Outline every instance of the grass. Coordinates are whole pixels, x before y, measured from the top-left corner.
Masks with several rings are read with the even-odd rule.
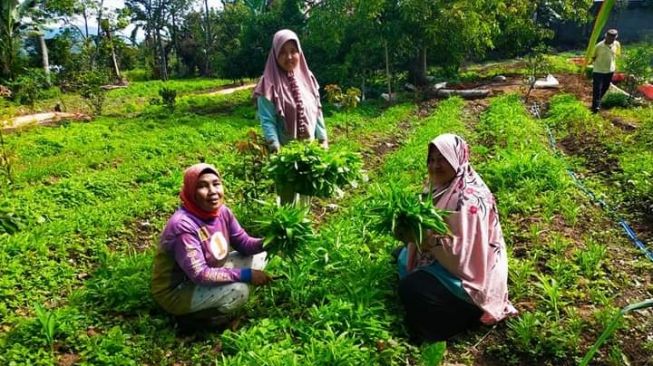
[[[615,135],[602,118],[588,116],[573,98],[562,96],[552,100],[547,121],[537,121],[529,116],[517,95],[496,97],[474,125],[463,123],[465,102],[456,98],[440,101],[435,111],[419,119],[414,105],[406,103],[386,108],[370,102],[345,115],[324,106],[333,150],[362,153],[371,184],[394,184],[419,193],[425,183],[427,142],[442,132],[462,134],[472,145],[472,163],[496,196],[509,253],[511,298],[521,315],[497,326],[463,334],[451,343],[419,348],[409,344],[395,290],[398,281],[389,254],[398,243],[387,233],[377,229],[368,212],[374,193],[364,184],[337,200],[317,200],[311,213],[317,236],[298,247],[292,261],[274,256],[269,265],[270,273],[288,278],[253,292],[241,329],[186,337],[176,333],[173,320],[156,306],[148,294],[152,259],[158,234],[176,205],[183,168],[200,160],[214,163],[223,173],[229,203],[246,229],[259,218],[244,198],[244,177],[234,170],[240,155],[233,146],[257,126],[248,91],[225,96],[179,96],[174,114],[158,106],[144,106],[133,113],[110,106],[108,115],[87,124],[70,123],[54,128],[37,127],[8,136],[17,183],[13,190],[3,190],[0,204],[20,230],[12,235],[0,232],[0,364],[53,364],[64,355],[75,355],[81,364],[112,364],[337,365],[372,365],[429,364],[438,360],[472,362],[471,348],[501,364],[576,364],[623,304],[653,291],[650,266],[607,219],[573,184],[565,171],[568,164],[588,175],[584,159],[565,159],[549,149],[544,124],[554,127],[557,136],[591,134],[608,147],[627,140],[627,148],[608,150],[618,154],[619,168],[608,181],[626,185],[625,174],[646,171],[646,158],[635,159],[651,141],[648,116],[614,109],[645,127],[632,134]],[[650,347],[639,335],[646,334],[651,319],[637,322],[627,317],[593,360],[603,366],[627,353],[628,343]],[[641,198],[648,188],[638,186],[623,194]],[[322,215],[320,209],[336,202],[335,211]],[[125,98],[142,92],[136,86]],[[344,126],[354,127],[346,138]],[[632,278],[637,278],[642,288],[635,287]],[[634,333],[621,330],[630,326]]]
[[[206,93],[231,84],[232,80],[195,78],[191,79],[162,81],[158,80],[131,82],[128,88],[122,89],[115,89],[108,91],[105,109],[110,116],[134,116],[147,107],[151,99],[158,97],[159,89],[165,87],[176,90],[179,96],[200,93]],[[13,114],[18,115],[53,111],[56,104],[60,104],[64,112],[78,113],[90,113],[90,111],[80,96],[72,93],[63,93],[56,88],[52,88],[48,92],[49,97],[38,101],[32,111],[29,107],[16,105]]]
[[[17,168],[17,183],[13,191],[5,191],[2,199],[19,213],[24,222],[19,232],[13,235],[0,235],[3,275],[0,280],[2,331],[0,342],[2,363],[25,362],[49,364],[54,360],[44,349],[31,304],[42,304],[55,314],[58,322],[54,354],[74,353],[87,363],[140,364],[149,360],[163,360],[168,350],[179,350],[178,341],[168,317],[158,310],[149,296],[149,275],[155,236],[177,204],[177,195],[183,168],[195,162],[204,160],[214,163],[221,169],[233,163],[238,158],[233,143],[244,138],[248,128],[257,126],[247,92],[227,96],[206,97],[189,95],[172,115],[164,113],[157,106],[147,107],[140,116],[128,119],[103,117],[91,124],[70,124],[55,128],[37,128],[10,135],[9,142],[14,152],[13,163]],[[378,106],[366,106],[349,114],[348,118],[376,115],[356,128],[359,139],[335,144],[332,149],[366,149],[369,141],[396,133],[397,123],[409,117],[415,107],[403,104],[389,109],[382,116]],[[306,350],[318,358],[329,357],[330,347],[358,346],[358,341],[326,330],[312,341],[306,340]],[[177,359],[205,363],[212,359],[210,342],[223,341],[225,349],[231,347],[227,333],[174,352]],[[239,185],[237,179],[226,171],[224,176],[228,189]],[[285,316],[273,321],[273,329],[289,319]],[[270,362],[280,358],[279,351],[268,348],[275,355]],[[229,106],[229,114],[214,106],[221,105]],[[231,197],[230,204],[239,199],[237,190]],[[88,336],[88,329],[93,329],[98,336]],[[332,343],[315,342],[319,339],[331,339]],[[333,118],[337,127],[340,116],[336,113]],[[266,347],[261,347],[260,357],[264,357]],[[365,359],[354,354],[350,360]],[[316,291],[314,296],[324,296],[324,292]],[[266,324],[265,320],[257,318],[256,323]],[[359,322],[370,317],[366,312]]]

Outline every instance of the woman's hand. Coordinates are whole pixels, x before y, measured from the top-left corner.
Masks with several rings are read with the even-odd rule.
[[[322,148],[325,148],[323,149],[328,150],[329,146],[328,142],[327,140],[326,140],[319,141],[320,144]]]
[[[274,141],[268,141],[268,149],[270,154],[274,154],[279,152],[280,148],[280,144],[278,142]]]
[[[402,227],[396,227],[393,234],[396,239],[406,244],[416,241],[413,233],[406,229]]]
[[[272,281],[272,277],[265,272],[260,270],[252,269],[252,274],[251,283],[256,286],[259,286],[264,285]]]
[[[442,241],[451,237],[447,234],[440,234],[435,232],[428,228],[425,233],[423,242],[420,249],[428,251],[438,246],[442,245]]]

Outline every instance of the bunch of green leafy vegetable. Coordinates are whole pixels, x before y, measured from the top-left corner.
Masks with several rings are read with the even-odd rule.
[[[278,187],[292,187],[295,192],[304,195],[326,198],[331,197],[345,186],[356,187],[359,181],[363,179],[361,158],[358,154],[351,152],[336,152],[325,150],[314,143],[293,142],[283,147],[279,153],[272,156],[265,170]]]
[[[428,198],[424,200],[421,195],[395,185],[380,190],[370,205],[370,214],[379,229],[394,235],[401,240],[407,238],[419,246],[423,240],[423,235],[426,230],[430,230],[437,234],[447,234],[449,230],[444,218],[449,212],[435,208],[433,204]]]
[[[294,256],[300,247],[305,245],[315,237],[312,226],[312,222],[308,216],[308,208],[290,205],[278,205],[270,203],[263,203],[262,212],[263,219],[255,220],[256,231],[262,235],[264,239],[263,246],[270,255],[282,255],[290,257]]]

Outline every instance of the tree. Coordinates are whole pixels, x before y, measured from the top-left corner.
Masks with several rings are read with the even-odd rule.
[[[25,25],[21,22],[24,17],[26,17],[35,4],[35,0],[31,0],[20,2],[17,0],[3,0],[0,4],[0,54],[1,72],[0,77],[11,79],[14,77],[15,62],[17,58],[17,52],[19,48],[20,36],[26,29]]]
[[[168,80],[167,51],[165,46],[166,30],[166,20],[169,14],[169,10],[167,7],[167,1],[161,0],[126,0],[125,4],[132,14],[131,20],[136,26],[132,33],[132,39],[135,43],[135,36],[140,29],[143,29],[145,33],[145,45],[152,51],[153,69],[155,75],[163,80]]]
[[[118,82],[122,80],[119,63],[117,58],[114,37],[113,35],[118,31],[125,28],[129,23],[130,12],[128,8],[123,8],[110,13],[109,15],[102,20],[100,29],[103,29],[104,35],[99,43],[101,45],[106,44],[110,50],[111,66],[115,77]]]

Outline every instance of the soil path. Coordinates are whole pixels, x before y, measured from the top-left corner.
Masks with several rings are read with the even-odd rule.
[[[223,89],[216,91],[208,93],[201,95],[222,95],[231,94],[238,91],[243,90],[250,89],[254,88],[256,84],[255,83],[251,83],[249,84],[243,85],[241,86]]]
[[[89,116],[79,113],[51,112],[45,112],[15,117],[7,121],[0,121],[0,125],[3,131],[12,131],[19,128],[30,125],[47,125],[56,123],[66,119],[79,120],[90,120]],[[256,84],[250,82],[250,84],[222,89],[216,91],[200,94],[203,95],[224,95],[231,94],[238,91],[254,88]]]
[[[29,115],[25,115],[13,118],[7,121],[0,121],[3,131],[10,131],[29,125],[39,124],[43,125],[55,123],[65,119],[84,120],[88,119],[89,117],[83,114],[79,113],[49,112],[39,113]]]

